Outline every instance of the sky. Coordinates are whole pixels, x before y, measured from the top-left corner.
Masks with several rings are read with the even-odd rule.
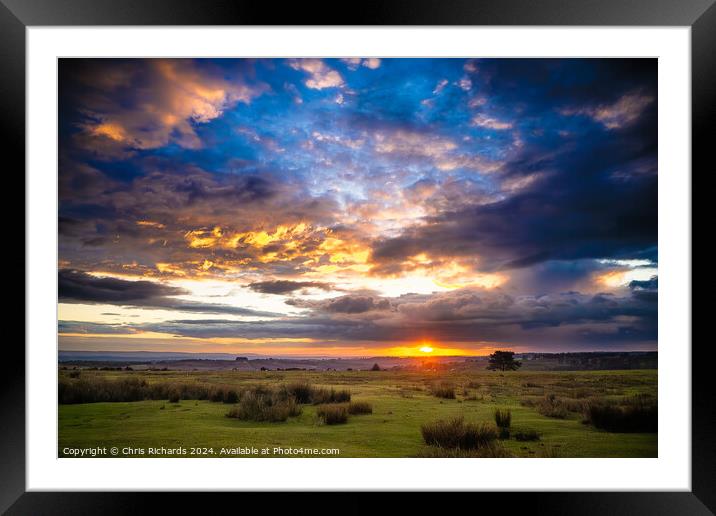
[[[61,59],[59,66],[59,343],[62,350],[133,350],[251,353],[273,356],[342,356],[413,355],[483,355],[499,348],[521,351],[656,350],[658,273],[657,222],[657,61],[653,59],[448,59],[312,58],[306,59]]]

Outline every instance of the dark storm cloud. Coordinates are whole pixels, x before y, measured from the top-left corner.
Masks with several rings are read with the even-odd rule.
[[[655,276],[649,280],[643,281],[630,281],[629,287],[632,291],[632,296],[643,301],[656,303],[658,300],[658,278]]]
[[[550,152],[532,145],[503,167],[505,176],[524,177],[535,175],[533,182],[512,195],[497,201],[445,212],[427,219],[427,223],[408,229],[397,237],[376,241],[372,257],[380,265],[375,271],[389,271],[408,257],[424,252],[437,256],[479,256],[482,270],[503,270],[527,267],[549,260],[572,260],[590,258],[632,258],[657,245],[657,180],[655,175],[641,176],[625,183],[611,175],[616,168],[628,171],[628,163],[654,152],[655,131],[631,130],[615,138],[601,134],[589,140],[589,147],[575,146]]]
[[[658,279],[656,276],[646,280],[642,281],[636,280],[630,282],[629,287],[634,290],[658,290]]]
[[[374,272],[396,272],[405,258],[426,250],[434,256],[479,256],[481,270],[502,270],[531,267],[549,260],[573,260],[593,258],[637,258],[657,245],[656,112],[656,63],[652,60],[508,60],[478,60],[470,75],[475,88],[489,98],[488,104],[479,108],[486,120],[489,109],[498,110],[490,116],[514,116],[495,106],[517,107],[524,141],[522,148],[507,156],[496,175],[504,186],[525,185],[493,202],[469,206],[456,203],[420,225],[396,237],[377,241],[372,256],[379,265]],[[565,106],[572,106],[570,115],[554,117]]]
[[[75,321],[59,321],[58,326],[58,333],[72,333],[92,335],[93,334],[115,334],[120,335],[133,334],[137,333],[137,329],[134,327],[125,325],[117,324],[95,323]]]
[[[468,73],[476,90],[495,99],[496,103],[519,107],[525,116],[540,114],[546,110],[565,105],[593,106],[613,103],[626,92],[642,89],[647,94],[655,95],[657,86],[657,59],[571,59],[560,58],[556,59],[480,59],[475,62],[475,70]]]
[[[96,277],[80,271],[68,269],[61,269],[58,274],[58,293],[60,301],[118,304],[128,304],[170,296],[186,294],[186,290],[149,281],[130,281],[107,277]]]
[[[265,177],[253,176],[240,176],[219,182],[214,178],[197,175],[183,178],[172,186],[175,192],[186,196],[186,204],[191,205],[198,201],[207,202],[220,202],[249,203],[268,199],[275,195],[272,182]]]
[[[271,280],[267,281],[255,282],[248,285],[248,288],[257,292],[269,294],[285,294],[309,288],[315,288],[325,290],[329,290],[332,288],[330,284],[319,282],[280,280]]]
[[[287,304],[303,308],[310,308],[320,312],[353,314],[358,314],[373,311],[389,310],[391,306],[389,300],[385,298],[377,298],[372,296],[354,295],[348,295],[319,301],[315,301],[295,299],[286,300]]]
[[[454,342],[507,341],[514,343],[548,342],[552,339],[573,343],[585,342],[598,344],[600,335],[604,336],[604,344],[612,344],[620,339],[624,342],[652,340],[656,334],[657,306],[653,300],[632,295],[618,296],[607,294],[588,295],[574,292],[543,296],[512,296],[499,292],[462,290],[442,294],[424,295],[413,294],[392,298],[361,300],[348,296],[336,299],[333,308],[330,302],[309,302],[292,300],[291,304],[307,307],[311,305],[312,312],[306,316],[282,317],[267,321],[193,320],[178,320],[136,326],[141,330],[162,332],[197,338],[228,337],[257,339],[299,337],[320,340],[392,342],[404,342],[427,338]]]
[[[578,333],[579,339],[589,343],[608,344],[615,342],[648,341],[653,341],[657,339],[658,335],[656,324],[645,326],[618,326],[612,330],[588,329],[580,330]]]
[[[172,296],[188,294],[185,290],[151,281],[131,281],[108,277],[96,277],[81,271],[66,269],[61,269],[58,274],[58,294],[60,302],[71,303],[107,304],[155,309],[168,309],[187,312],[225,314],[260,317],[274,317],[278,315],[272,312],[260,311],[228,305],[202,303],[178,299]]]

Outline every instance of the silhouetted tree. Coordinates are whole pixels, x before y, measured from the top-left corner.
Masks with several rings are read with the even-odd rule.
[[[371,371],[379,371],[381,370],[380,366],[376,363],[375,362],[371,369]]]
[[[516,361],[514,358],[514,352],[510,351],[496,351],[490,355],[487,369],[492,370],[498,370],[502,371],[515,370],[521,367],[521,362]]]

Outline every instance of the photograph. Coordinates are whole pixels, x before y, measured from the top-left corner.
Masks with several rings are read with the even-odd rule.
[[[42,394],[52,406],[57,395],[57,458],[658,458],[658,270],[658,112],[659,60],[655,57],[328,57],[57,58],[57,227],[57,293],[57,341],[42,344],[58,377]],[[668,295],[666,258],[662,284]]]

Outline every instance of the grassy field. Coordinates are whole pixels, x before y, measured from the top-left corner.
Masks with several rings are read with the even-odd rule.
[[[349,390],[353,400],[372,404],[372,414],[351,415],[346,424],[328,425],[322,423],[315,413],[321,405],[304,404],[300,414],[283,422],[254,422],[225,417],[233,405],[205,400],[184,400],[174,403],[163,400],[69,404],[59,405],[59,456],[68,456],[64,448],[118,447],[120,457],[125,446],[137,449],[184,447],[190,457],[192,448],[204,448],[202,457],[236,456],[221,454],[221,448],[269,448],[268,456],[275,457],[274,447],[340,449],[339,457],[414,457],[427,455],[432,449],[423,442],[420,425],[460,415],[469,422],[494,424],[495,408],[510,409],[512,438],[498,440],[508,455],[518,457],[657,457],[657,433],[616,433],[604,431],[582,422],[583,416],[578,408],[584,400],[618,401],[636,395],[657,398],[657,374],[656,370],[543,372],[520,371],[503,373],[480,370],[464,372],[344,371],[319,372],[301,371],[239,372],[133,371],[81,371],[82,380],[140,378],[149,383],[197,383],[241,389],[260,385],[274,388],[297,381],[307,381],[314,385]],[[550,396],[569,409],[563,418],[545,416],[538,411],[539,402]],[[436,397],[433,387],[443,382],[454,388],[455,399]],[[539,434],[539,441],[518,441],[514,437],[518,432],[533,430]],[[61,370],[60,381],[71,382],[70,371]]]

